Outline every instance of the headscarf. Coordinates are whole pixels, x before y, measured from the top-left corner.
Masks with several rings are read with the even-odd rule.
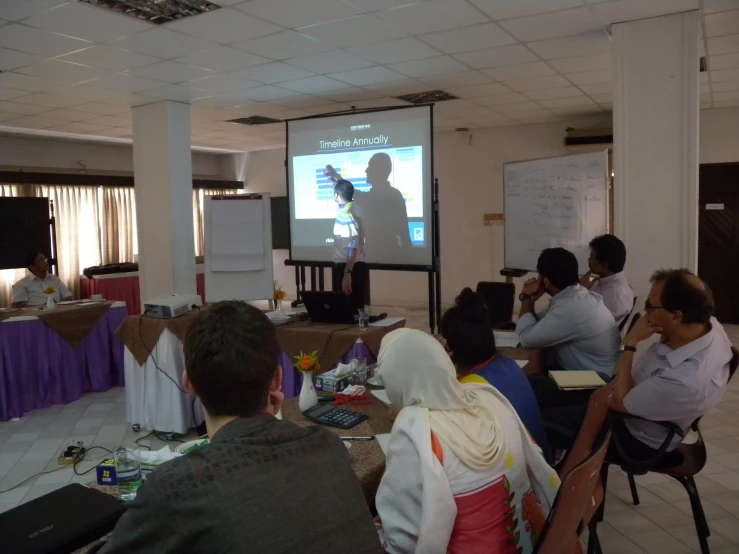
[[[458,382],[453,364],[441,344],[431,336],[423,332],[404,328],[393,331],[383,338],[378,357],[378,368],[391,403],[400,410],[407,406],[417,406],[429,409],[430,427],[437,435],[468,468],[480,471],[489,468],[503,451],[504,438],[496,416],[493,392],[486,391],[484,387],[463,385]]]

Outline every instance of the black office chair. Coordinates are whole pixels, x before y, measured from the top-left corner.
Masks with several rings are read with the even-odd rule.
[[[630,330],[633,323],[637,318],[634,318],[635,314],[634,311],[637,303],[638,297],[635,296],[632,306],[632,309],[628,315],[621,322],[618,327],[620,332],[625,336],[624,329]],[[632,323],[628,323],[631,321]]]
[[[512,283],[500,282],[478,282],[475,292],[481,296],[487,308],[490,315],[490,319],[494,329],[515,329],[515,325],[512,321],[515,295],[515,285]]]

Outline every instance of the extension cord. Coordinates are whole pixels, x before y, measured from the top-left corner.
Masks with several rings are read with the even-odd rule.
[[[83,441],[76,441],[69,445],[64,452],[59,455],[58,461],[58,465],[63,466],[72,464],[83,457],[86,449],[83,446]]]

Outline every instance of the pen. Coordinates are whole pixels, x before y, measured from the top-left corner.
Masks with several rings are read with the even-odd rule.
[[[375,438],[372,436],[341,436],[343,437],[338,437],[342,440],[346,440],[351,441],[351,440],[362,441],[367,441],[372,440]]]

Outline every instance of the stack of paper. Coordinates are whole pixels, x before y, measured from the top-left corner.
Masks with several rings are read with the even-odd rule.
[[[606,384],[600,376],[594,371],[550,371],[549,375],[556,383],[561,390],[578,390],[598,388]]]
[[[519,339],[514,331],[505,331],[495,330],[494,335],[496,347],[503,348],[516,348],[519,344]]]

